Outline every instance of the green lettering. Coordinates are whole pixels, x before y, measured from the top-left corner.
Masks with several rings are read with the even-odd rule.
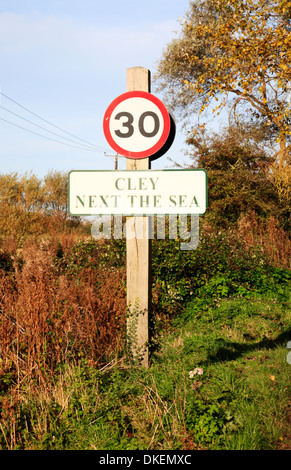
[[[186,195],[180,195],[179,198],[179,206],[182,207],[186,207],[186,203],[185,198],[187,198]]]
[[[76,196],[76,208],[78,208],[78,199],[79,201],[82,205],[84,208],[85,202],[85,196],[83,196],[83,201],[80,196]]]
[[[199,207],[196,197],[194,196],[191,202],[190,207],[195,204],[198,208]]]
[[[118,195],[112,195],[111,198],[114,198],[114,206],[115,208],[118,207],[118,198],[120,198],[120,196]]]
[[[128,190],[136,190],[136,187],[131,187],[131,178],[128,178]]]
[[[174,207],[176,206],[176,197],[175,195],[171,195],[169,198],[170,202],[174,205],[171,206]]]
[[[161,196],[159,195],[154,195],[154,207],[161,207],[160,202],[160,200]]]
[[[144,207],[144,203],[145,203],[147,208],[149,205],[149,197],[148,195],[146,196],[140,196],[140,207]],[[144,199],[145,197],[145,201]]]
[[[100,196],[100,198],[102,202],[105,206],[106,207],[108,207],[108,203],[107,205],[106,199],[109,197],[107,196]]]
[[[119,182],[120,180],[124,180],[124,178],[118,178],[115,183],[115,186],[117,190],[123,190],[126,188],[122,187],[124,188],[119,187]]]
[[[132,208],[134,205],[134,198],[138,198],[137,197],[136,195],[131,195],[127,197],[130,198],[131,206]]]
[[[156,185],[159,178],[156,178],[155,182],[153,178],[150,178],[150,180],[152,184],[152,189],[155,190],[156,189]]]
[[[94,196],[89,196],[89,206],[90,208],[95,207],[97,207],[92,205],[95,203],[94,197],[95,199],[96,197],[97,196],[92,195]]]
[[[146,178],[139,178],[139,189],[142,190],[144,189],[145,191],[147,188],[145,185]]]

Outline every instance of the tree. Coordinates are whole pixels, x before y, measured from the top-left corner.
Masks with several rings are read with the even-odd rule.
[[[291,82],[291,1],[283,0],[206,0],[191,2],[189,11],[183,22],[180,36],[169,44],[159,64],[157,78],[160,89],[163,89],[169,99],[169,104],[176,110],[181,111],[184,118],[195,111],[202,117],[211,106],[213,113],[219,113],[221,109],[229,105],[230,116],[236,121],[243,119],[258,121],[271,131],[277,146],[274,152],[275,158],[271,174],[280,196],[290,198],[290,189],[291,177],[290,162]]]
[[[51,216],[64,220],[65,220],[69,217],[68,210],[68,178],[67,174],[55,171],[50,171],[44,178],[44,189],[46,208],[47,214],[51,214]]]
[[[48,232],[59,232],[69,230],[73,228],[81,227],[81,218],[72,216],[68,212],[68,178],[66,173],[54,172],[50,172],[45,177],[43,181],[33,174],[18,175],[17,173],[4,174],[0,175],[0,241],[7,236],[12,236],[20,241],[33,234],[39,235]]]
[[[193,163],[190,167],[206,169],[208,176],[208,209],[205,218],[220,228],[226,228],[230,225],[237,223],[240,217],[248,213],[256,213],[259,217],[266,219],[272,215],[276,216],[284,228],[288,230],[288,208],[281,204],[272,184],[266,176],[268,169],[272,163],[262,144],[248,138],[247,133],[236,127],[229,127],[218,133],[208,133],[204,130],[194,131],[187,141],[191,148],[190,157]]]
[[[81,221],[81,217],[72,216],[69,214],[68,207],[68,176],[66,172],[50,171],[44,178],[43,185],[43,189],[45,205],[45,214],[48,222],[50,218],[50,227],[59,230],[65,230],[66,227],[79,225]]]
[[[38,230],[42,233],[43,228],[39,221],[42,215],[44,204],[43,192],[41,187],[41,183],[35,175],[26,175],[20,176],[16,173],[12,173],[5,175],[0,175],[0,224],[1,228],[0,235],[5,236],[17,235],[17,239],[22,239]]]

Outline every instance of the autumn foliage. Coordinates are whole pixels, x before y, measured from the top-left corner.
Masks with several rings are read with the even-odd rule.
[[[267,220],[271,217],[275,218],[279,224],[286,232],[290,232],[290,206],[287,198],[281,199],[269,176],[272,169],[273,160],[262,142],[251,131],[233,126],[217,132],[208,133],[204,130],[194,130],[189,136],[187,140],[189,147],[190,165],[195,168],[203,168],[207,171],[208,179],[208,210],[204,217],[219,229],[226,228],[230,225],[236,225],[240,218],[249,213],[255,213],[260,220]]]
[[[81,232],[84,232],[85,225],[80,223],[80,218],[76,217],[72,218],[68,212],[67,194],[68,192],[68,179],[67,174],[59,172],[50,172],[42,179],[33,174],[28,174],[20,175],[16,173],[4,174],[0,175],[0,240],[8,237],[13,238],[19,242],[25,239],[30,235],[61,232],[59,233],[74,231],[79,227]]]
[[[68,238],[64,236],[64,244],[61,239],[33,240],[27,241],[22,248],[11,254],[13,262],[10,268],[0,270],[0,317],[1,373],[11,370],[13,375],[18,374],[18,379],[35,376],[39,379],[43,379],[52,373],[58,364],[84,358],[92,363],[101,366],[104,361],[114,358],[123,345],[125,314],[126,309],[125,298],[124,269],[100,267],[97,259],[92,261],[91,256],[87,255],[87,262],[78,269],[78,261],[72,250],[76,243],[68,244]],[[59,263],[60,251],[63,259],[67,259],[67,267]]]
[[[44,380],[59,364],[84,357],[93,364],[100,364],[116,355],[123,346],[125,316],[126,312],[125,297],[124,268],[109,265],[105,267],[100,265],[100,254],[105,251],[102,241],[95,243],[94,260],[87,250],[87,242],[91,240],[89,223],[69,214],[67,203],[67,173],[50,172],[42,179],[32,174],[19,175],[15,173],[0,176],[0,324],[1,370],[6,375],[11,371],[12,380],[20,381],[22,377],[35,377],[39,380]]]
[[[269,175],[270,179],[275,186],[280,197],[290,199],[291,176],[290,163],[290,83],[291,71],[290,66],[291,52],[291,3],[287,0],[206,0],[191,2],[189,12],[182,21],[180,35],[169,44],[160,62],[157,78],[162,92],[175,112],[181,111],[187,119],[203,128],[209,119],[209,113],[216,115],[223,109],[227,110],[230,119],[239,125],[246,120],[256,128],[263,127],[265,141],[271,139],[273,160]]]

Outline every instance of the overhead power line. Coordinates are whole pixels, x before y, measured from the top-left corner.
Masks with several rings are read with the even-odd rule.
[[[92,152],[96,152],[96,149],[91,149],[88,147],[83,147],[70,144],[66,142],[62,142],[57,140],[38,133],[19,125],[14,123],[10,121],[0,117],[0,121],[1,120],[14,126],[19,128],[36,135],[44,138],[53,142],[56,142],[60,144],[69,146],[75,148],[83,150],[91,151]]]
[[[13,115],[43,130],[52,134],[68,141],[74,143],[78,145],[82,145],[80,143],[74,140],[64,137],[60,134],[54,132],[27,119],[23,117],[0,105],[0,109],[1,108]],[[98,148],[90,146],[84,145],[83,147],[86,149],[97,151]]]
[[[81,142],[83,142],[87,144],[91,147],[95,148],[95,151],[100,150],[105,151],[103,150],[107,150],[105,148],[92,143],[85,140],[59,127],[47,120],[32,111],[14,100],[2,92],[0,90],[0,94],[10,101],[36,117],[44,122],[45,122],[50,125],[62,132],[73,137]],[[19,127],[25,130],[29,130],[15,124],[14,125],[17,127]],[[12,124],[9,120],[1,119]],[[29,131],[37,135],[41,135],[31,131]],[[48,140],[56,141],[54,139],[49,139],[48,137]],[[53,132],[46,129],[45,130],[52,133]],[[65,139],[66,138],[61,136],[61,138]],[[30,123],[32,121],[26,120]],[[55,141],[59,143],[63,142]],[[20,117],[25,120],[27,119]],[[10,110],[9,112],[13,114]],[[33,124],[36,125],[37,127],[37,124]],[[43,135],[40,136],[44,137]],[[82,144],[77,143],[80,145]],[[69,140],[71,139],[66,139]]]

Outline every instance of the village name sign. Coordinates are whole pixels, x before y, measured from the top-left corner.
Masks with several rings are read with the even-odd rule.
[[[205,213],[207,204],[206,195],[207,173],[203,170],[132,170],[105,171],[71,171],[69,175],[69,210],[72,215],[122,215],[126,216],[149,215],[164,215],[191,214],[200,215]]]

